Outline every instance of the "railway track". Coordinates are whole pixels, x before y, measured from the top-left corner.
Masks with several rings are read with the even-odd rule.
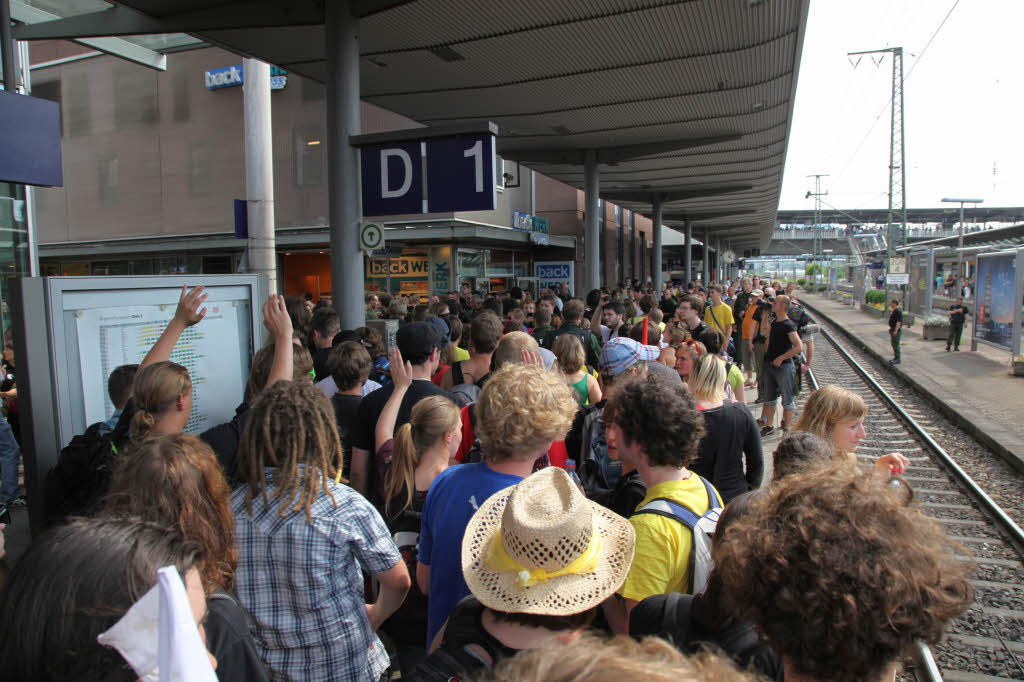
[[[822,330],[815,349],[812,384],[837,384],[858,394],[868,403],[867,435],[858,448],[858,457],[869,463],[882,454],[901,451],[912,462],[905,478],[914,489],[918,505],[943,524],[949,535],[967,549],[977,566],[973,578],[976,594],[975,604],[950,626],[947,640],[930,650],[921,644],[912,665],[908,665],[901,678],[925,681],[976,682],[1024,678],[1024,532],[1019,525],[1024,521],[1020,491],[1024,486],[1021,475],[943,419],[921,397],[864,352],[843,343],[842,332],[819,318]],[[983,461],[984,475],[973,479],[967,470],[974,471]]]

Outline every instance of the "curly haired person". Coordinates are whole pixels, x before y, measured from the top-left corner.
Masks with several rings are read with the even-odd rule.
[[[429,596],[428,625],[428,642],[433,642],[441,627],[459,601],[470,594],[463,573],[460,561],[463,536],[474,513],[496,492],[517,484],[532,473],[535,460],[549,450],[554,441],[562,439],[571,426],[578,405],[577,396],[558,374],[531,365],[510,363],[495,371],[484,387],[476,404],[476,435],[482,446],[483,461],[448,468],[433,480],[423,507],[416,580],[421,590]]]
[[[966,610],[973,601],[973,589],[969,579],[970,566],[954,557],[958,546],[946,536],[941,526],[914,507],[909,507],[874,476],[864,476],[858,467],[842,461],[781,479],[767,495],[753,501],[750,512],[726,531],[726,541],[715,556],[731,610],[754,626],[784,661],[786,682],[877,682],[893,680],[898,662],[917,639],[931,645],[939,641],[948,623]]]
[[[665,498],[688,508],[699,517],[708,511],[711,506],[722,506],[721,498],[711,485],[687,468],[696,460],[700,442],[705,432],[702,417],[690,392],[682,386],[668,383],[658,377],[648,377],[641,380],[634,380],[615,387],[605,407],[603,416],[609,447],[615,447],[622,462],[635,466],[647,488],[647,494],[637,509],[656,499]],[[629,613],[645,597],[670,592],[688,592],[690,583],[690,559],[693,539],[691,530],[677,519],[646,513],[639,513],[629,517],[637,536],[634,560],[625,582],[618,592],[622,599],[620,604],[606,603],[606,615],[615,632],[626,633]]]

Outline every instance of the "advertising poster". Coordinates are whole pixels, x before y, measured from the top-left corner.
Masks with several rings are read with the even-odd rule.
[[[1016,253],[1007,253],[979,257],[977,266],[976,293],[976,315],[973,335],[975,339],[1010,350],[1012,346],[1012,334],[1014,319],[1014,307],[1016,276]]]

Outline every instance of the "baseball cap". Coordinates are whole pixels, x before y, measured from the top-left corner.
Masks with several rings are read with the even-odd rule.
[[[656,360],[660,354],[660,349],[654,346],[643,345],[629,338],[623,337],[616,337],[608,341],[602,349],[599,359],[599,366],[601,371],[606,374],[617,375],[640,360],[649,361]]]
[[[451,331],[450,326],[448,321],[442,318],[435,316],[431,316],[426,319],[427,322],[435,326],[440,333],[442,338],[442,345],[445,345],[445,341],[449,339]]]
[[[425,355],[444,346],[444,341],[438,327],[428,322],[413,322],[399,328],[395,338],[399,350],[404,358],[410,358]]]
[[[355,330],[341,330],[332,338],[332,347],[337,346],[343,343],[352,341],[357,342],[361,342],[362,338]]]
[[[756,289],[752,290],[751,295],[759,297],[763,297],[764,293],[762,289]]]

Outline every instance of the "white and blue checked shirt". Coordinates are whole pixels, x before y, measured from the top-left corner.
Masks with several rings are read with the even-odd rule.
[[[389,658],[370,624],[365,609],[362,569],[372,574],[385,572],[402,560],[378,511],[356,491],[332,481],[328,485],[337,505],[323,491],[312,506],[312,523],[307,522],[305,509],[278,516],[279,502],[272,500],[268,510],[261,496],[253,500],[253,515],[245,509],[245,487],[233,491],[232,502],[239,562],[235,580],[239,599],[251,615],[257,651],[271,669],[273,680],[331,681],[378,680],[389,665]],[[273,491],[273,469],[265,470],[269,496]]]

